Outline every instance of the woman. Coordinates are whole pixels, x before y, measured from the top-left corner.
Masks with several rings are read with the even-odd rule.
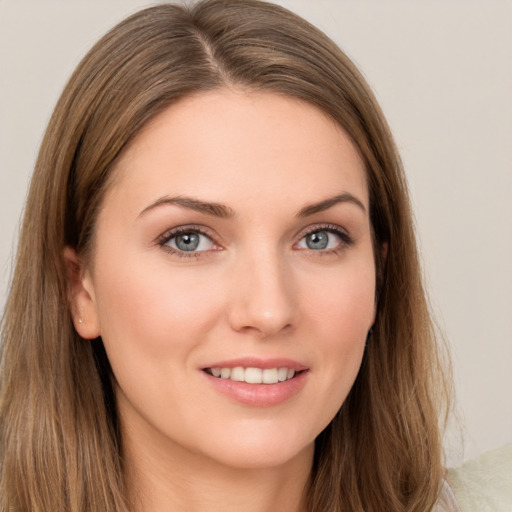
[[[43,142],[30,189],[13,281],[2,328],[1,411],[1,508],[7,510],[132,511],[153,510],[426,511],[434,508],[444,484],[438,416],[448,394],[421,281],[408,198],[400,161],[384,118],[370,90],[351,62],[326,36],[287,10],[261,2],[212,0],[187,9],[167,4],[142,11],[121,23],[96,44],[75,71],[56,108]]]

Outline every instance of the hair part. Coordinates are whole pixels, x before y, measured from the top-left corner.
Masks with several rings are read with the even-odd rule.
[[[112,170],[116,160],[149,120],[183,97],[224,87],[280,94],[307,102],[328,115],[350,135],[366,166],[377,273],[378,313],[373,336],[368,341],[361,369],[349,396],[334,419],[316,441],[315,460],[308,497],[308,511],[429,511],[436,501],[443,472],[438,412],[450,393],[422,283],[406,183],[392,136],[373,94],[357,69],[330,39],[307,22],[279,6],[254,0],[209,0],[186,8],[168,4],[143,10],[117,25],[92,48],[75,70],[56,107],[43,140],[31,184],[18,248],[17,261],[2,326],[0,393],[0,509],[14,511],[120,512],[129,510],[123,482],[122,438],[116,411],[109,364],[100,339],[91,342],[80,338],[73,327],[63,250],[71,246],[86,262],[94,246],[95,224],[104,195],[116,177]]]

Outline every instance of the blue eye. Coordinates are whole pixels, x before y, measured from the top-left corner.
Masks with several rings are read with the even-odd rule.
[[[215,248],[214,242],[206,235],[197,230],[193,230],[192,229],[171,233],[161,245],[174,251],[187,253],[207,251]]]
[[[324,228],[322,229],[318,229],[305,234],[299,242],[297,246],[301,249],[307,249],[315,251],[335,250],[344,244],[349,244],[350,240],[346,234],[336,229],[332,228],[328,229]]]

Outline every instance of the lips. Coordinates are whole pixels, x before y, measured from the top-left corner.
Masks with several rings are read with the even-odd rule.
[[[264,360],[253,358],[246,358],[215,363],[202,369],[210,384],[218,391],[239,403],[257,407],[266,407],[283,403],[299,393],[305,384],[309,370],[305,365],[289,359],[272,359]]]

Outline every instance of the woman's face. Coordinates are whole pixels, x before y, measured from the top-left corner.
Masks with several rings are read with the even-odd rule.
[[[116,164],[115,177],[99,214],[92,262],[84,273],[75,304],[84,321],[75,325],[84,338],[102,337],[116,380],[116,392],[125,438],[155,453],[196,454],[235,468],[275,466],[312,452],[314,439],[327,426],[344,401],[358,373],[368,331],[375,316],[375,272],[369,216],[368,192],[363,164],[348,136],[319,110],[296,100],[268,93],[239,93],[222,90],[190,97],[170,107],[147,125]]]

